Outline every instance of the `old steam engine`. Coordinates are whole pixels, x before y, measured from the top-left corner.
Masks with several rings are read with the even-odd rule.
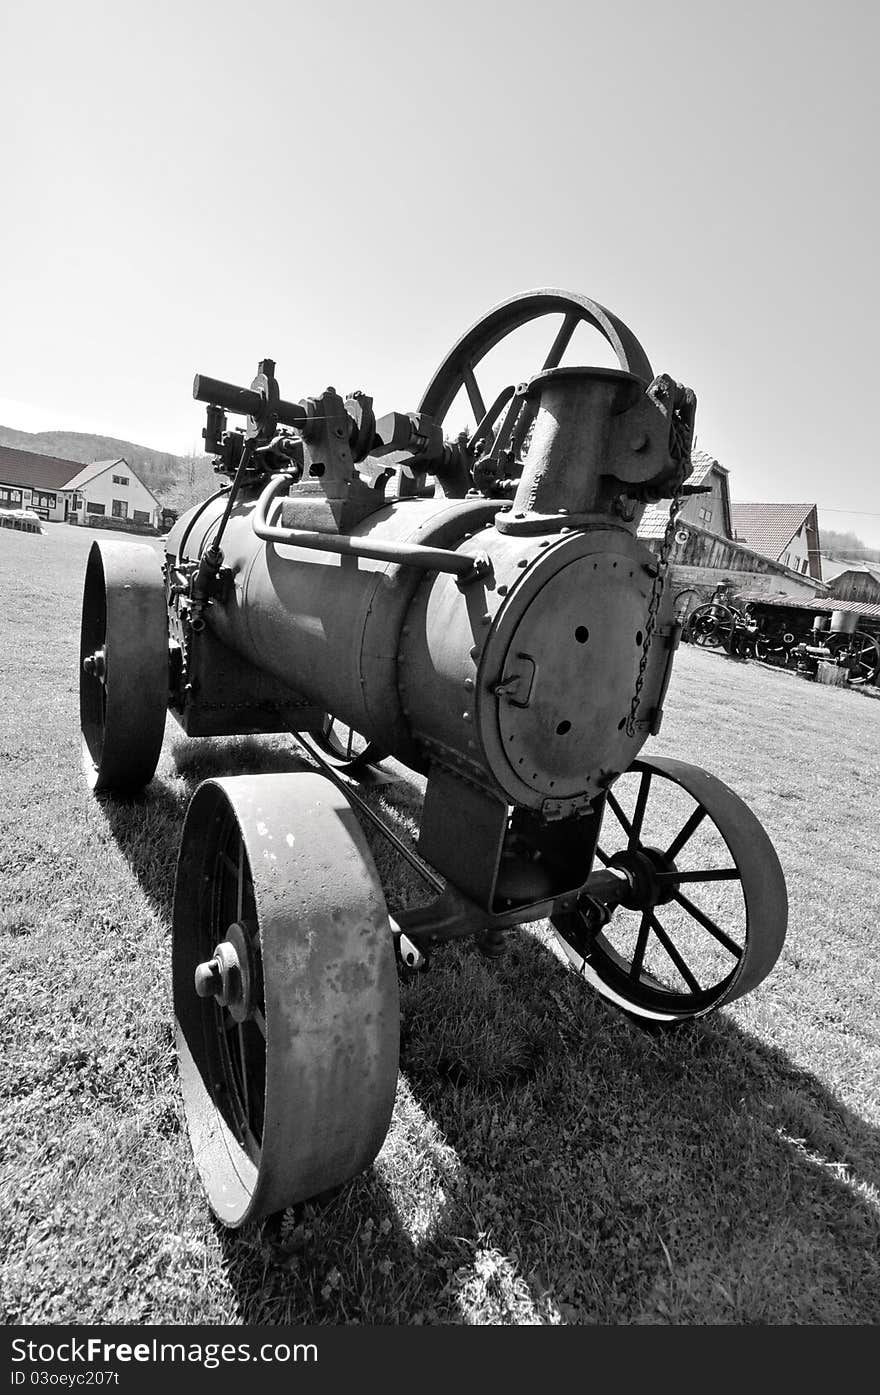
[[[87,565],[82,626],[81,703],[85,768],[95,790],[124,795],[144,789],[157,769],[168,706],[188,737],[291,732],[308,757],[308,769],[206,780],[194,792],[182,831],[173,916],[173,980],[182,1089],[194,1153],[215,1213],[233,1227],[327,1190],[360,1172],[377,1155],[390,1123],[398,1069],[398,966],[420,967],[436,943],[472,934],[488,955],[502,951],[505,932],[534,921],[602,997],[643,1022],[676,1023],[701,1016],[753,989],[775,964],[785,931],[788,902],[779,861],[761,825],[733,791],[705,771],[672,758],[636,758],[658,728],[678,635],[663,582],[677,507],[687,491],[695,405],[693,393],[654,371],[636,338],[614,315],[582,296],[544,289],[509,299],[477,322],[448,353],[415,410],[376,417],[365,393],[284,400],[268,359],[246,389],[198,375],[193,395],[208,404],[205,437],[225,485],[180,519],[167,539],[164,569],[151,545],[95,542]],[[366,764],[390,755],[427,780],[416,849],[366,803],[354,777]],[[523,326],[550,315],[544,359],[486,405],[476,378],[486,355]],[[389,913],[361,820],[374,823],[431,888],[425,905]],[[598,329],[616,352],[619,369],[561,366],[580,322]],[[635,537],[644,504],[672,499],[666,543],[655,557]],[[461,391],[478,423],[472,434],[446,441],[442,424]],[[248,420],[230,431],[227,412]]]

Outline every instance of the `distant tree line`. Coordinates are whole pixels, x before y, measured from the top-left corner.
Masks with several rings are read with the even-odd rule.
[[[837,560],[858,558],[864,561],[880,561],[880,549],[867,547],[863,540],[852,532],[830,530],[823,527],[820,531],[820,541],[823,554]]]

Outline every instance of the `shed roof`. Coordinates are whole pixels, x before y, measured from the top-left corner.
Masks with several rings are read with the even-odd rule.
[[[82,463],[0,445],[0,483],[27,488],[58,490],[66,488],[71,480],[82,468]]]
[[[794,536],[815,509],[815,504],[746,502],[731,504],[732,520],[735,536],[754,550],[775,560],[779,559]]]

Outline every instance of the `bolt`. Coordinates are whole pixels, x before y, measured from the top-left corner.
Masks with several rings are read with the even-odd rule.
[[[202,998],[207,998],[218,995],[222,987],[222,979],[219,962],[216,957],[197,965],[194,975],[194,983],[197,995]]]

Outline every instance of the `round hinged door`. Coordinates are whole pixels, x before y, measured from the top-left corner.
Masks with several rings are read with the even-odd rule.
[[[604,784],[608,772],[616,774],[628,767],[645,738],[644,730],[629,738],[625,730],[642,652],[648,604],[645,570],[623,553],[601,552],[580,559],[563,568],[540,589],[515,630],[507,652],[501,682],[497,685],[499,730],[506,758],[515,774],[537,792],[551,798],[568,798]],[[638,718],[647,716],[652,697],[650,675],[647,676]]]

